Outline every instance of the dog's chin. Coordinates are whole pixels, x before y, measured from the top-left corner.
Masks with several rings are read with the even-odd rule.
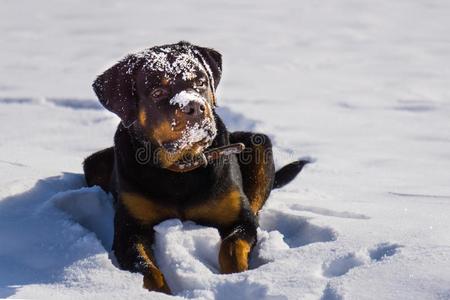
[[[161,150],[159,154],[160,166],[164,168],[168,168],[180,162],[189,160],[199,155],[207,148],[211,146],[217,134],[216,126],[215,122],[212,122],[206,119],[201,122],[195,123],[189,126],[185,126],[182,130],[178,131],[179,138],[174,140],[158,141]]]
[[[181,162],[187,162],[199,155],[211,145],[213,140],[212,138],[206,138],[196,142],[182,148],[178,147],[179,143],[175,142],[167,142],[161,143],[160,147],[161,151],[159,151],[159,160],[161,168],[173,169],[173,166]]]
[[[204,120],[200,127],[198,123],[196,123],[192,126],[188,126],[181,131],[180,132],[180,136],[177,140],[163,141],[159,142],[159,145],[167,152],[176,156],[178,152],[182,154],[185,153],[198,154],[210,146],[215,138],[217,133],[215,123]]]
[[[211,145],[213,140],[212,137],[208,137],[201,140],[197,142],[180,147],[180,143],[178,141],[170,142],[164,142],[160,145],[163,150],[173,155],[177,155],[177,153],[182,154],[186,153],[199,154]]]

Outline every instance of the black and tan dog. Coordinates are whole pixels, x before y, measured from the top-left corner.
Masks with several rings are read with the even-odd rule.
[[[153,226],[166,219],[175,218],[194,221],[203,225],[217,227],[222,239],[219,255],[220,270],[223,274],[248,270],[248,255],[256,241],[257,215],[273,188],[280,187],[292,180],[308,161],[296,161],[275,172],[270,139],[265,135],[248,132],[229,132],[214,109],[216,104],[215,90],[221,78],[221,56],[217,51],[181,42],[177,44],[154,47],[126,57],[106,71],[95,80],[93,88],[103,106],[119,116],[122,121],[116,132],[113,147],[97,152],[86,159],[84,163],[85,178],[89,186],[98,185],[115,197],[114,239],[113,248],[120,268],[144,274],[144,285],[147,289],[171,293],[168,286],[152,255],[152,245],[154,237]],[[243,143],[246,149],[238,155],[227,150],[227,145]],[[205,153],[214,153],[215,149],[223,149],[212,156],[206,166]],[[196,167],[192,161],[202,162],[203,167]]]

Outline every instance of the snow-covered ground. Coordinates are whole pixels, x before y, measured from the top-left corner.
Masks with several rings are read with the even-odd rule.
[[[220,112],[231,129],[252,129],[270,134],[274,138],[278,166],[298,157],[309,156],[316,159],[292,184],[273,193],[261,215],[259,241],[251,260],[251,270],[240,274],[219,275],[217,258],[219,238],[216,230],[170,219],[156,227],[156,258],[173,292],[179,297],[212,299],[450,299],[450,1],[444,0],[241,1],[99,1],[40,1],[2,0],[0,12],[0,259],[0,298],[131,298],[168,299],[172,297],[142,289],[142,276],[116,269],[108,254],[112,237],[112,211],[110,198],[97,188],[84,188],[81,162],[89,153],[110,145],[118,119],[98,105],[90,86],[96,74],[128,52],[150,46],[184,40],[218,49],[224,55],[224,76],[219,89]]]

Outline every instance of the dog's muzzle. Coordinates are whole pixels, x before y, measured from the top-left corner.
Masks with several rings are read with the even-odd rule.
[[[212,108],[210,103],[205,98],[195,91],[186,90],[177,94],[170,100],[169,104],[176,106],[183,115],[185,125],[181,132],[181,137],[175,141],[168,142],[161,145],[168,151],[172,152],[185,150],[191,148],[195,145],[200,148],[205,149],[211,145],[217,133],[217,130],[214,118],[212,114]],[[176,118],[172,122],[172,131],[178,126]]]

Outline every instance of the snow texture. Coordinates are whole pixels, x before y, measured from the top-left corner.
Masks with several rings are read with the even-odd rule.
[[[132,55],[138,58],[143,58],[145,61],[143,69],[156,70],[164,73],[171,78],[175,77],[181,74],[183,80],[191,80],[197,77],[196,72],[200,69],[206,70],[195,55],[194,50],[191,45],[182,44],[171,48],[157,48],[159,49],[150,48]]]
[[[189,124],[189,120],[186,128],[182,132],[181,137],[177,141],[173,143],[176,149],[184,149],[189,146],[195,143],[203,140],[206,144],[210,145],[214,139],[217,133],[216,125],[208,119],[204,119],[201,123],[196,122],[192,124]]]
[[[196,102],[204,105],[208,105],[206,99],[196,92],[188,90],[189,91],[182,91],[174,96],[174,97],[170,99],[169,103],[172,105],[176,105],[182,108],[189,104],[191,102]]]
[[[310,299],[450,299],[450,185],[450,88],[450,18],[450,2],[445,0],[353,1],[239,1],[215,2],[203,0],[166,2],[132,1],[15,1],[3,1],[0,13],[0,167],[0,298],[77,299]],[[313,156],[317,162],[306,167],[297,179],[283,189],[274,191],[261,213],[257,244],[251,256],[249,272],[221,276],[218,271],[217,253],[220,239],[217,230],[178,220],[168,220],[156,226],[155,257],[175,296],[146,291],[142,287],[142,276],[118,269],[111,253],[113,212],[111,198],[96,187],[86,189],[81,166],[83,158],[95,151],[110,146],[119,119],[101,107],[91,89],[92,81],[109,63],[137,50],[180,40],[215,48],[223,54],[224,72],[218,92],[218,112],[231,130],[250,130],[267,133],[273,140],[277,167],[303,156]]]

